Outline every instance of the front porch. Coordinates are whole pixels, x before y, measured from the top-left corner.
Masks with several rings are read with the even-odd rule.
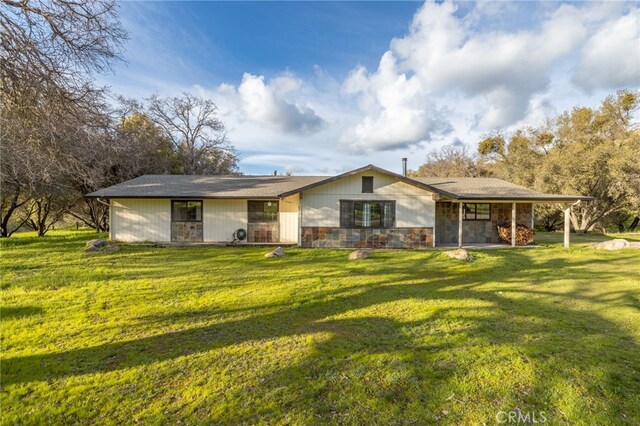
[[[532,247],[517,244],[516,239],[517,225],[522,225],[534,229],[534,206],[536,201],[543,202],[547,200],[525,200],[511,201],[490,199],[472,200],[445,200],[436,202],[436,215],[435,246],[443,248],[451,247],[480,248],[484,249],[509,247],[498,235],[498,226],[511,226],[511,247]],[[565,204],[564,213],[565,217],[564,238],[564,246],[569,248],[570,240],[570,212],[573,204]]]

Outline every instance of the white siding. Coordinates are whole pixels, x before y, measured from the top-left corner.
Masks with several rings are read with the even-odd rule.
[[[171,240],[171,201],[167,199],[112,199],[111,204],[111,239],[126,242],[140,242],[144,241],[167,242]],[[219,242],[232,241],[234,231],[240,228],[247,229],[248,216],[246,199],[204,199],[203,204],[203,241],[208,242]],[[298,224],[299,212],[299,198],[297,194],[281,200],[279,205],[280,239],[284,243],[297,243],[299,234]]]
[[[433,227],[435,222],[435,203],[430,192],[398,180],[394,177],[372,171],[368,171],[348,177],[305,191],[302,197],[302,226],[339,227],[340,208],[340,199],[391,200],[396,200],[396,227]],[[374,176],[374,193],[362,193],[361,176]]]
[[[280,237],[280,242],[287,243],[298,243],[299,231],[298,227],[299,221],[299,197],[297,193],[295,195],[281,199],[279,203],[279,215]]]
[[[170,229],[171,221],[170,200],[166,199],[113,199],[111,202],[111,238],[118,241],[133,242],[148,241],[163,242],[170,241]]]
[[[206,242],[215,242],[232,241],[234,232],[240,228],[247,229],[248,214],[247,211],[247,200],[241,199],[205,199],[203,202],[203,240]]]

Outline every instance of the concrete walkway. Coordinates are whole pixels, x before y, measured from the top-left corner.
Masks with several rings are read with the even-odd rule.
[[[473,243],[469,244],[463,244],[462,248],[467,249],[495,249],[518,248],[537,248],[542,246],[537,245],[533,245],[519,246],[513,247],[508,244],[482,243]],[[458,249],[458,243],[448,243],[446,244],[437,244],[435,248],[446,249]]]

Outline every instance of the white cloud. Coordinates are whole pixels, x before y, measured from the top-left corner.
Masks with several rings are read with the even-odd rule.
[[[628,14],[608,22],[588,40],[582,50],[582,58],[575,71],[574,82],[588,90],[599,88],[618,88],[631,86],[636,88],[640,83],[640,11],[636,8]]]
[[[597,5],[578,6],[563,4],[547,14],[535,27],[501,31],[483,28],[483,13],[490,19],[496,10],[483,6],[474,8],[465,15],[458,13],[457,6],[451,2],[437,3],[429,1],[415,14],[407,36],[391,40],[390,48],[382,57],[376,71],[369,74],[362,66],[352,71],[344,85],[345,92],[358,98],[364,117],[343,134],[342,142],[357,150],[392,149],[431,140],[449,132],[451,124],[446,111],[456,114],[457,105],[448,100],[451,93],[460,93],[466,97],[465,102],[478,104],[474,126],[479,131],[509,127],[541,107],[538,98],[549,88],[552,71],[573,57],[585,43],[589,53],[584,55],[585,69],[597,68],[596,60],[609,59],[609,65],[600,67],[611,80],[611,86],[630,82],[639,72],[630,63],[635,59],[637,66],[638,25],[628,17],[623,17],[603,27],[602,22],[620,12],[620,7]],[[621,65],[621,53],[626,50],[631,59],[625,59],[617,73],[610,73],[605,69]],[[589,73],[600,87],[604,79],[595,74]],[[617,45],[607,51],[605,41]],[[583,79],[589,85],[592,79]],[[589,34],[597,32],[590,40]],[[634,42],[636,49],[629,49]]]
[[[474,145],[484,133],[498,127],[508,131],[517,127],[541,124],[544,118],[579,105],[596,107],[613,89],[638,85],[640,76],[638,4],[629,2],[573,3],[496,2],[491,0],[478,3],[427,3],[416,12],[407,33],[390,41],[388,50],[380,54],[378,66],[369,70],[346,61],[340,46],[334,62],[314,64],[273,77],[248,73],[221,80],[208,63],[199,63],[199,55],[186,56],[184,46],[176,41],[175,34],[153,20],[162,8],[126,3],[136,13],[127,20],[128,26],[133,25],[132,42],[128,47],[130,67],[119,67],[117,77],[104,77],[103,81],[125,95],[143,97],[153,93],[169,97],[189,90],[211,99],[217,104],[230,141],[241,153],[241,168],[248,173],[272,173],[274,169],[313,174],[336,173],[371,163],[399,171],[401,157],[409,157],[410,167],[416,168],[430,150],[447,143]],[[331,71],[342,66],[353,68],[348,77]],[[201,45],[190,32],[184,36],[194,45]],[[252,64],[236,64],[236,69],[252,70]],[[215,43],[208,43],[205,50],[209,53],[216,48]]]
[[[299,80],[287,75],[273,79],[267,84],[264,77],[245,73],[238,90],[242,111],[248,120],[268,126],[285,133],[304,135],[315,133],[323,127],[325,122],[311,107],[289,100],[289,96],[296,93],[303,83]]]
[[[364,68],[357,68],[345,82],[344,91],[348,94],[360,94],[360,107],[369,113],[360,123],[345,132],[340,141],[351,150],[357,152],[395,148],[412,144],[418,141],[429,141],[435,133],[444,133],[450,129],[442,113],[432,104],[425,102],[425,92],[420,79],[415,76],[409,77],[399,71],[394,57],[391,51],[382,56],[378,70],[374,74],[367,76]]]

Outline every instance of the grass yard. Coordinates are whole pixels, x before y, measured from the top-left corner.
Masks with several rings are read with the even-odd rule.
[[[28,233],[1,241],[2,315],[1,424],[125,423],[308,424],[496,424],[498,412],[519,412],[550,424],[640,424],[640,250],[605,252],[591,250],[585,243],[602,237],[578,236],[580,243],[565,251],[559,245],[562,234],[542,234],[542,248],[474,251],[475,261],[466,264],[446,257],[439,251],[376,251],[371,259],[348,262],[348,251],[290,248],[283,259],[265,259],[266,248],[172,247],[124,246],[117,253],[84,253],[84,243],[96,234],[89,232],[56,231],[41,240]]]

